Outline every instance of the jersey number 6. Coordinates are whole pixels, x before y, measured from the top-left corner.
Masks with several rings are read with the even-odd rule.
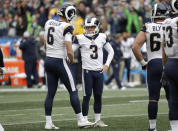
[[[161,39],[160,41],[161,35],[158,33],[154,33],[150,34],[150,48],[152,52],[160,50],[161,44]],[[155,40],[156,37],[157,40]]]
[[[52,32],[56,31],[55,30],[54,27],[50,27],[48,30],[47,38],[47,42],[49,45],[53,45],[54,39],[53,34],[52,36]]]

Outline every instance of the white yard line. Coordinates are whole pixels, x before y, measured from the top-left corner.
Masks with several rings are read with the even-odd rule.
[[[21,116],[26,114],[13,114],[11,115],[0,115],[0,117],[8,117],[17,116]]]
[[[17,88],[19,89],[16,88],[12,89],[14,88],[6,89],[1,89],[0,87],[0,92],[47,92],[47,89],[43,90],[39,88],[34,88],[30,89],[26,88],[28,89],[24,88],[26,89],[22,88]],[[118,90],[111,90],[113,89],[105,90],[104,89],[105,93],[107,90],[108,92],[112,91],[117,92],[118,91],[119,92],[134,91],[146,91],[147,93],[148,89],[146,88],[136,88],[132,87],[134,88],[127,88],[127,90],[121,91],[117,89]],[[66,92],[68,91],[62,88],[58,88],[57,91],[64,92],[62,91]],[[161,91],[165,90],[161,88]],[[82,89],[79,89],[79,91],[82,91]]]
[[[126,98],[131,97],[143,97],[148,95],[144,95],[140,94],[141,95],[130,95],[116,96],[103,96],[102,98],[106,99],[111,98],[125,98],[128,97]],[[27,100],[23,101],[25,100],[21,101],[23,100],[19,101],[10,101],[8,102],[4,101],[0,101],[0,104],[14,103],[18,103],[29,102],[40,102],[40,101],[44,102],[45,98],[41,100]],[[69,98],[65,98],[61,99],[54,99],[54,101],[60,101],[69,100]],[[90,98],[93,99],[93,97]]]
[[[132,103],[144,103],[149,101],[147,100],[133,100],[128,102]],[[159,102],[166,103],[167,103],[167,100],[165,99],[160,99]]]
[[[130,117],[140,117],[149,115],[147,114],[135,114],[133,115],[111,115],[101,117],[103,118],[115,118]],[[32,122],[27,122],[13,123],[2,123],[2,125],[12,126],[15,125],[30,124],[43,123],[46,121],[30,121]],[[62,119],[58,120],[60,119],[52,120],[57,122],[64,121],[71,121],[75,120],[76,122],[76,118],[70,118],[66,119]],[[168,113],[158,113],[158,115],[168,115]]]
[[[52,116],[63,116],[65,114],[52,114]],[[40,116],[45,117],[44,115],[40,115]]]
[[[44,90],[43,90],[39,88],[26,89],[22,88],[18,88],[18,89],[16,88],[12,89],[14,88],[8,89],[1,89],[0,87],[0,92],[46,92],[47,90],[48,89]],[[121,92],[130,91],[147,91],[147,88],[127,88],[127,90]],[[59,87],[57,91],[61,91],[59,92],[63,91],[68,92],[65,90],[60,88]],[[112,90],[103,90],[106,91],[119,91],[120,93],[120,90],[114,90],[110,89]],[[80,88],[79,90],[81,90]]]
[[[32,109],[28,109],[14,110],[8,110],[0,111],[0,113],[6,112],[4,113],[12,112],[16,112],[20,111],[18,112],[27,111],[33,111],[44,110],[44,108],[30,108]],[[133,104],[135,103],[125,103],[123,104],[113,104],[101,105],[104,106],[124,106]],[[55,110],[60,109],[68,109],[73,107],[70,106],[66,106],[68,107],[53,107],[53,110],[57,109]],[[92,106],[91,104],[90,106]]]

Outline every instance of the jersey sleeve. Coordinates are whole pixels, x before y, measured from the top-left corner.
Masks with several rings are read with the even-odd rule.
[[[141,31],[146,32],[147,28],[147,23],[146,23],[142,26]]]
[[[77,36],[74,36],[73,39],[73,44],[79,44]]]
[[[108,43],[110,42],[110,41],[107,35],[105,36],[106,38],[106,43],[105,41],[104,46]]]
[[[108,68],[114,56],[114,51],[111,45],[107,42],[107,43],[104,48],[105,48],[108,53],[108,56],[105,64],[106,66],[107,64]]]
[[[77,36],[74,36],[73,40],[72,44],[73,42],[72,47],[72,48],[74,52],[79,48],[80,48],[80,47]]]
[[[64,29],[63,36],[64,36],[68,33],[73,34],[74,29],[72,25],[67,25]]]

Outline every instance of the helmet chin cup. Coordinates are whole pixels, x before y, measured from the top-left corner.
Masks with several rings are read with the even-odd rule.
[[[96,34],[90,33],[92,34],[85,33],[86,36],[91,37],[95,35]]]

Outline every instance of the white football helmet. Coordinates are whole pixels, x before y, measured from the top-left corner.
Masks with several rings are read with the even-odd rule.
[[[58,10],[57,14],[62,17],[66,18],[69,23],[71,21],[75,18],[76,14],[76,9],[73,5],[69,4],[65,4]]]
[[[166,6],[164,4],[160,3],[156,3],[153,7],[151,16],[151,20],[154,21],[154,19],[165,19],[167,14],[167,10],[168,10]]]
[[[170,3],[171,10],[171,14],[178,14],[178,0],[171,0]]]
[[[85,35],[91,37],[98,33],[99,33],[99,24],[100,24],[98,19],[96,18],[89,18],[85,19],[84,27],[85,33]],[[88,32],[87,27],[95,27],[94,31],[92,32]]]

